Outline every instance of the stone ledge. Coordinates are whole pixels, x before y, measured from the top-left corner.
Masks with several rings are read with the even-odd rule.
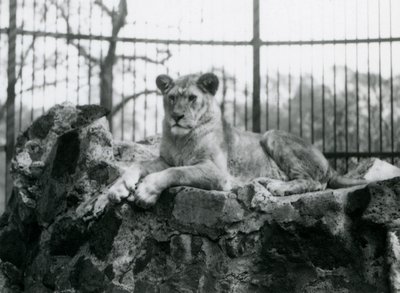
[[[142,143],[114,142],[103,117],[106,112],[98,107],[76,107],[66,104],[55,107],[40,118],[19,138],[13,163],[14,189],[9,208],[0,221],[0,292],[278,292],[388,292],[400,289],[399,206],[400,177],[362,187],[318,192],[278,198],[270,195],[261,184],[253,182],[230,192],[208,191],[185,187],[172,188],[164,192],[159,201],[152,209],[145,211],[127,204],[112,205],[107,202],[104,191],[108,184],[119,176],[120,168],[134,161],[152,158],[156,155],[158,138]]]

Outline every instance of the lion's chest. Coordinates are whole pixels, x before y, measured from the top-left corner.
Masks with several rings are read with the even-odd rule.
[[[171,149],[166,152],[164,152],[162,156],[167,163],[171,166],[183,166],[188,165],[188,159],[185,154],[184,154],[176,149]]]
[[[161,149],[161,155],[168,164],[173,167],[194,165],[200,161],[198,154],[194,146],[187,145],[183,146],[169,144]]]
[[[160,154],[170,166],[190,166],[207,161],[212,161],[222,170],[226,170],[227,165],[226,156],[226,152],[221,147],[221,138],[216,138],[212,132],[207,135],[205,135],[192,140],[182,141],[178,141],[165,139],[160,148]]]

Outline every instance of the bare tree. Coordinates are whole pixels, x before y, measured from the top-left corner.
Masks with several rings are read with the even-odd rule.
[[[108,50],[106,57],[100,63],[100,104],[107,109],[112,110],[113,82],[113,67],[116,61],[116,47],[117,43],[116,39],[122,27],[125,25],[127,13],[127,5],[126,0],[120,0],[118,7],[118,11],[113,10],[111,11],[104,6],[101,1],[94,2],[99,5],[109,16],[111,18],[112,28],[112,32]],[[111,115],[109,115],[109,121],[111,130],[112,128],[112,122]]]
[[[107,38],[108,44],[107,52],[104,58],[100,58],[90,53],[85,46],[81,45],[74,36],[74,31],[70,22],[70,18],[67,12],[66,6],[70,0],[62,2],[55,0],[50,0],[50,4],[55,6],[66,25],[67,33],[67,44],[72,46],[78,51],[79,55],[85,58],[88,63],[99,66],[100,88],[100,105],[110,110],[110,114],[108,119],[112,130],[112,116],[116,114],[127,102],[146,94],[155,93],[155,91],[147,90],[129,96],[117,105],[113,106],[113,69],[118,59],[134,61],[141,61],[154,64],[159,64],[163,65],[171,56],[169,49],[161,52],[164,53],[160,58],[154,59],[147,56],[135,56],[117,55],[116,50],[118,39],[118,35],[126,23],[126,18],[128,13],[126,0],[120,0],[117,9],[107,7],[101,0],[95,0],[94,4],[98,6],[102,11],[106,15],[110,18],[112,28],[111,31],[111,36]]]

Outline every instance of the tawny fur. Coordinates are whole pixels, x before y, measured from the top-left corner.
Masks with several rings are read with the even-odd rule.
[[[224,121],[214,95],[218,87],[218,78],[213,74],[209,73],[202,75],[188,75],[174,81],[166,75],[160,75],[155,82],[163,94],[164,110],[163,130],[159,157],[154,161],[133,165],[110,189],[110,197],[118,201],[124,198],[135,201],[139,206],[148,207],[155,203],[163,190],[169,187],[182,185],[211,190],[229,190],[232,186],[257,178],[274,195],[281,196],[325,189],[329,184],[335,187],[348,186],[365,183],[363,181],[342,178],[336,174],[320,151],[300,138],[283,131],[273,130],[260,134],[238,130]]]

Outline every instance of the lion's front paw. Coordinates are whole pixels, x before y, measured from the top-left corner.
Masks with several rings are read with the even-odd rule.
[[[130,196],[130,191],[127,186],[124,180],[122,178],[118,180],[109,188],[108,193],[108,198],[113,202],[121,202],[122,199],[128,198],[129,194]]]
[[[134,201],[137,206],[144,208],[148,208],[154,205],[158,199],[162,190],[161,191],[159,187],[158,186],[159,181],[156,174],[151,174],[147,176],[142,180],[143,181],[138,182],[136,188],[135,187]]]
[[[122,176],[109,188],[108,192],[108,196],[111,201],[119,203],[123,199],[128,198],[132,193],[139,179],[140,175],[140,170],[137,166],[132,166],[126,170]]]

